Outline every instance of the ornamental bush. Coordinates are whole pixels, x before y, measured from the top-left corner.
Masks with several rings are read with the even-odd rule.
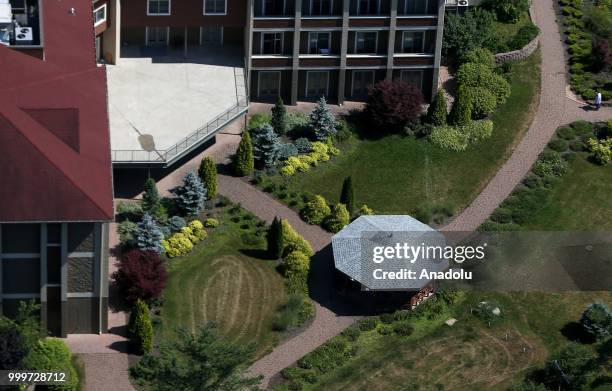
[[[495,15],[491,12],[480,7],[474,7],[463,15],[452,13],[448,13],[445,18],[445,22],[442,49],[445,55],[455,56],[459,58],[472,49],[485,46],[493,38],[493,28],[495,20]]]
[[[582,315],[580,322],[587,333],[598,340],[602,340],[612,335],[612,313],[606,304],[602,302],[596,302],[589,305]]]
[[[467,135],[469,144],[472,144],[484,140],[488,138],[492,135],[494,125],[493,121],[489,120],[482,120],[478,121],[472,121],[466,126],[461,127],[460,131]]]
[[[472,118],[472,102],[471,91],[467,88],[460,88],[448,118],[448,122],[452,125],[459,126],[467,125],[471,122]]]
[[[281,175],[286,177],[293,176],[296,172],[296,170],[294,166],[289,164],[284,166],[280,169],[280,173]]]
[[[172,258],[186,254],[190,252],[193,248],[193,244],[187,236],[181,232],[177,232],[169,237],[169,238],[161,242],[167,257]]]
[[[63,340],[56,338],[44,338],[37,342],[33,347],[30,353],[23,362],[23,368],[44,372],[59,371],[67,373],[67,380],[65,383],[45,386],[46,389],[54,391],[72,391],[78,389],[79,379],[78,374],[72,363],[72,355],[67,345]]]
[[[310,115],[310,126],[317,140],[325,140],[330,137],[333,137],[336,133],[336,123],[334,115],[330,111],[327,105],[325,98],[321,97]]]
[[[204,223],[204,226],[208,228],[215,228],[219,226],[219,222],[217,219],[213,218],[207,218]]]
[[[201,180],[193,171],[189,171],[183,179],[183,185],[171,189],[170,192],[175,195],[176,204],[179,210],[187,216],[197,216],[202,208],[206,197],[206,190]]]
[[[142,355],[150,352],[152,347],[153,331],[148,304],[141,300],[138,300],[130,315],[128,326],[128,332],[130,340],[130,344],[135,354]]]
[[[12,321],[4,317],[0,317],[0,341],[3,341],[0,345],[0,370],[23,369],[22,361],[30,351],[26,338],[21,334],[16,324]]]
[[[202,160],[198,170],[198,174],[206,190],[206,194],[209,199],[211,199],[215,197],[217,193],[217,169],[215,164],[211,157],[206,156]]]
[[[302,219],[308,223],[316,225],[321,224],[326,217],[331,213],[331,210],[325,199],[320,195],[316,195],[313,199],[304,205],[300,212]]]
[[[143,211],[150,213],[152,216],[156,216],[161,205],[160,197],[157,189],[155,180],[152,178],[148,178],[145,182],[144,186],[144,190],[141,203]]]
[[[136,243],[139,249],[145,251],[149,250],[161,253],[163,250],[161,243],[164,238],[162,231],[153,219],[148,213],[145,213],[142,221],[138,224],[136,232]]]
[[[506,23],[516,23],[520,18],[524,14],[529,10],[529,0],[509,0],[505,1],[491,0],[487,0],[482,5],[486,8],[491,10],[495,13],[497,20]]]
[[[369,215],[373,215],[374,213],[373,209],[369,208],[366,204],[363,204],[359,210],[358,213],[359,216]]]
[[[346,205],[348,212],[352,215],[355,206],[354,201],[354,191],[352,183],[352,178],[349,176],[344,179],[341,191],[340,198],[340,203]]]
[[[272,121],[272,117],[270,114],[266,113],[257,113],[252,115],[248,122],[248,126],[247,127],[249,131],[251,131],[255,129],[258,129],[265,125],[270,125]]]
[[[608,164],[612,159],[612,138],[608,138],[604,140],[599,141],[595,139],[591,138],[587,142],[589,149],[592,153],[592,158],[597,164],[604,165]]]
[[[119,236],[120,243],[125,246],[130,246],[134,244],[136,240],[138,229],[138,225],[130,220],[125,220],[118,224],[117,229]]]
[[[508,96],[510,95],[510,86],[508,82],[504,77],[493,72],[493,70],[484,64],[474,63],[464,63],[458,70],[456,79],[459,87],[478,87],[485,88],[495,95],[498,104],[503,104]]]
[[[461,63],[472,63],[481,64],[486,66],[492,70],[495,66],[495,57],[493,53],[485,48],[479,47],[470,50],[463,54],[461,58]]]
[[[296,232],[287,220],[283,219],[281,223],[283,232],[283,254],[287,254],[294,251],[298,251],[303,253],[309,257],[315,255],[309,242]]]
[[[309,124],[309,119],[307,115],[303,113],[299,112],[292,112],[287,115],[287,124],[288,132],[294,137],[302,137],[309,133],[310,133]]]
[[[276,216],[268,229],[266,237],[267,243],[267,252],[273,259],[277,259],[281,257],[283,253],[284,245],[285,247],[284,238],[284,233],[282,224],[280,220]]]
[[[138,300],[149,301],[161,296],[167,279],[167,273],[164,265],[158,254],[153,251],[132,250],[120,256],[119,261],[118,269],[112,276],[123,295],[129,303],[134,303]]]
[[[409,122],[417,122],[422,114],[424,99],[420,89],[414,86],[404,82],[383,80],[370,87],[367,100],[366,110],[374,124],[383,132],[400,132]]]
[[[173,216],[168,220],[168,224],[170,229],[172,233],[178,232],[184,227],[187,225],[185,219],[179,216]]]
[[[250,174],[254,169],[254,164],[253,149],[251,139],[249,132],[244,132],[238,147],[236,154],[234,155],[232,164],[233,168],[234,174],[238,176],[245,176]]]
[[[426,118],[426,122],[435,126],[442,126],[446,125],[447,121],[447,106],[445,94],[443,89],[440,89],[436,94],[431,104],[428,109]]]
[[[469,87],[469,95],[471,102],[472,114],[472,118],[477,119],[481,119],[489,115],[496,109],[497,105],[497,98],[489,89],[480,87]]]
[[[449,126],[435,127],[434,129],[429,137],[431,142],[441,148],[456,151],[463,151],[467,149],[469,140],[467,135],[459,130],[457,127]]]
[[[350,215],[345,204],[339,203],[333,207],[330,215],[325,219],[324,224],[324,228],[331,232],[335,233],[338,232],[347,225],[350,221]]]
[[[288,131],[287,124],[287,111],[283,101],[281,97],[279,96],[274,106],[271,110],[271,125],[276,133],[279,135],[283,135]]]
[[[277,162],[279,158],[280,138],[275,132],[271,125],[266,124],[260,128],[252,130],[253,142],[253,154],[255,161],[265,167],[272,167]]]
[[[297,148],[294,144],[290,143],[281,143],[278,148],[278,159],[281,160],[287,160],[289,157],[298,155],[299,152]]]
[[[307,294],[308,290],[307,281],[310,268],[310,257],[299,251],[292,251],[283,258],[282,268],[288,293],[302,293]]]
[[[312,147],[312,143],[306,138],[302,137],[295,140],[294,144],[297,149],[299,153],[307,153],[311,151]]]

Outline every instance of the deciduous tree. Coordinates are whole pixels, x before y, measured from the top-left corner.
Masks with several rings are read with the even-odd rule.
[[[153,251],[132,250],[120,256],[118,269],[112,276],[123,295],[129,303],[135,303],[138,299],[148,302],[153,299],[160,297],[164,289],[167,278],[167,272],[163,263],[158,254]]]
[[[424,100],[421,91],[416,87],[407,83],[399,81],[390,81],[384,80],[377,83],[370,88],[367,103],[366,110],[374,123],[382,132],[397,132],[402,130],[408,123],[417,121],[422,113]]]

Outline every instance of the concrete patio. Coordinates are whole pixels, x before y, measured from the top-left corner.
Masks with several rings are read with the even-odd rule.
[[[129,46],[122,48],[122,56],[117,65],[107,65],[109,115],[113,161],[126,162],[158,159],[176,144],[217,117],[245,100],[246,94],[244,78],[242,47],[189,47],[185,59],[183,50],[175,50],[165,47],[147,47]],[[220,120],[214,125],[222,125],[224,121]],[[191,138],[190,143],[199,138]]]

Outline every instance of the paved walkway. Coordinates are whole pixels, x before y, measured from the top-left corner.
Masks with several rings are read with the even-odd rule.
[[[552,0],[538,0],[532,5],[537,25],[541,28],[540,46],[542,54],[542,87],[539,108],[529,130],[508,160],[469,207],[442,229],[446,231],[463,231],[468,232],[477,229],[506,198],[525,176],[559,126],[581,119],[589,121],[599,121],[612,118],[612,108],[603,108],[598,111],[585,111],[582,104],[566,97],[566,69],[563,57],[565,50],[560,39],[560,35]]]

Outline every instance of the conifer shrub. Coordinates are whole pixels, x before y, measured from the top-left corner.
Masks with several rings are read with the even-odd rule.
[[[331,210],[325,199],[320,195],[316,195],[311,201],[307,202],[301,210],[300,215],[305,222],[316,225],[321,224],[324,220],[331,212]]]
[[[207,197],[211,199],[215,197],[217,193],[217,169],[215,164],[211,157],[206,156],[202,160],[198,170],[198,174],[206,190]]]
[[[340,203],[345,205],[349,213],[349,215],[353,215],[355,205],[354,202],[354,191],[352,183],[352,179],[350,175],[344,179],[341,191],[340,198]]]
[[[271,125],[276,133],[279,135],[283,135],[287,133],[287,111],[283,101],[281,97],[279,96],[276,101],[275,105],[271,110]]]
[[[447,107],[446,98],[443,90],[441,88],[436,94],[431,104],[428,109],[426,118],[426,122],[435,126],[442,126],[446,125],[447,121]]]
[[[130,315],[128,326],[128,332],[130,340],[130,345],[135,354],[141,355],[149,353],[152,347],[153,331],[148,304],[141,300],[138,300]]]
[[[339,203],[334,206],[330,215],[325,219],[324,224],[324,228],[329,231],[335,233],[339,232],[343,228],[350,222],[350,215],[345,204]]]
[[[254,169],[254,165],[253,148],[249,132],[244,132],[236,153],[233,158],[233,170],[235,175],[240,176],[245,176],[250,174]]]
[[[314,252],[309,242],[296,232],[286,219],[282,219],[283,241],[283,254],[287,254],[294,251],[298,251],[303,253],[309,257],[313,256]]]
[[[175,195],[175,201],[178,208],[185,216],[197,216],[202,208],[207,195],[206,190],[199,176],[192,171],[189,171],[183,179],[183,185],[171,189],[170,192]]]
[[[268,253],[272,258],[277,259],[281,257],[283,253],[284,245],[284,232],[282,224],[280,220],[276,216],[268,229],[267,236],[267,249]]]
[[[292,251],[283,258],[282,268],[288,293],[292,294],[295,293],[299,293],[308,294],[308,284],[307,286],[308,275],[310,268],[310,257],[300,251]]]

